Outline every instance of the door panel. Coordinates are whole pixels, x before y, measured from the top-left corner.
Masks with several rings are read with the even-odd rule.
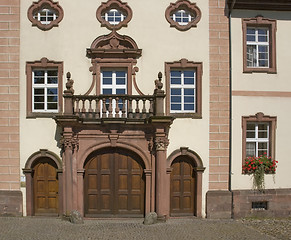
[[[144,181],[143,168],[141,165],[141,161],[136,155],[121,149],[106,149],[90,159],[85,166],[84,192],[85,214],[87,216],[123,216],[143,216],[144,212]]]
[[[34,211],[35,215],[58,215],[58,182],[56,168],[49,158],[42,159],[35,165],[34,170],[33,183],[34,181]]]
[[[195,197],[195,178],[194,169],[190,159],[182,157],[178,157],[173,163],[172,165],[170,194],[171,198],[170,208],[172,216],[177,216],[194,215]]]

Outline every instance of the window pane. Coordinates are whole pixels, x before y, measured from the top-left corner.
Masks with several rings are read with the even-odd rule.
[[[124,89],[116,89],[116,94],[126,94],[126,90]]]
[[[194,94],[195,90],[192,88],[190,89],[189,87],[188,89],[184,89],[184,93],[185,95],[189,95],[194,96]]]
[[[247,28],[247,34],[255,34],[255,29],[253,28]]]
[[[34,105],[34,109],[37,110],[44,110],[44,103],[35,103]]]
[[[255,128],[256,124],[250,123],[248,123],[247,126],[247,130],[255,130]]]
[[[48,76],[53,76],[57,77],[58,75],[58,71],[56,70],[51,70],[47,71]]]
[[[54,77],[48,77],[48,82],[46,83],[51,84],[57,84],[58,82],[58,78]]]
[[[256,147],[255,143],[249,142],[247,142],[246,145],[246,157],[255,156],[256,154],[256,152],[255,145]]]
[[[49,111],[50,110],[57,110],[58,108],[57,107],[57,103],[48,103],[47,107]]]
[[[256,67],[257,63],[257,55],[256,46],[254,45],[247,45],[247,66],[250,67]]]
[[[102,93],[106,95],[112,94],[112,89],[102,89]]]
[[[170,74],[171,78],[171,84],[181,84],[181,72],[179,71],[171,71],[171,76]]]
[[[57,95],[58,93],[58,89],[56,88],[48,88],[47,90],[47,94],[50,95]]]
[[[259,131],[258,136],[258,138],[268,138],[268,132],[266,131]]]
[[[193,111],[194,111],[194,104],[184,104],[184,110]]]
[[[194,78],[194,71],[184,71],[184,77],[190,78]]]
[[[56,103],[58,99],[57,96],[48,96],[47,98],[47,102],[52,103]]]
[[[181,103],[181,97],[177,96],[171,96],[171,102],[174,103]]]
[[[181,95],[181,89],[176,88],[172,88],[171,91],[171,95]]]
[[[181,110],[181,104],[171,104],[171,110]]]
[[[246,137],[249,138],[255,138],[255,131],[247,131]]]
[[[34,100],[35,104],[37,102],[44,102],[44,96],[34,96]]]
[[[258,129],[261,130],[268,130],[268,125],[270,124],[258,124]]]
[[[194,97],[189,97],[185,96],[184,98],[184,102],[187,103],[194,103]]]
[[[44,93],[44,89],[42,88],[35,88],[34,91],[34,95],[41,95],[39,94],[43,95]]]
[[[266,142],[259,142],[258,145],[258,149],[261,150],[267,150],[268,147],[268,143]]]

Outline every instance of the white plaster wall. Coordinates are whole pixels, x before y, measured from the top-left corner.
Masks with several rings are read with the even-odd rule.
[[[190,61],[203,62],[202,89],[202,119],[179,119],[175,120],[170,130],[170,143],[168,149],[168,154],[182,146],[195,151],[201,158],[206,169],[203,175],[203,213],[205,208],[205,196],[208,189],[209,125],[209,64],[208,1],[202,0],[195,1],[202,13],[202,17],[197,27],[183,32],[171,27],[165,18],[165,11],[172,1],[168,0],[159,1],[153,0],[142,1],[132,0],[126,1],[133,11],[133,16],[127,27],[119,30],[118,34],[127,35],[134,39],[142,52],[142,56],[136,61],[140,71],[136,75],[138,87],[146,94],[152,94],[154,89],[154,82],[160,70],[164,75],[164,62],[178,61],[182,58],[186,58]],[[48,118],[26,119],[26,84],[25,65],[26,61],[34,61],[46,56],[49,60],[64,61],[64,72],[63,81],[65,87],[65,73],[70,71],[75,82],[74,84],[75,94],[84,94],[91,85],[92,76],[88,69],[91,65],[90,60],[86,56],[86,50],[98,36],[112,32],[104,27],[100,28],[100,24],[96,17],[96,11],[102,1],[98,0],[75,1],[67,0],[60,0],[59,3],[64,11],[64,17],[58,26],[48,31],[44,31],[32,26],[27,17],[27,9],[31,6],[32,1],[21,1],[21,54],[20,58],[21,98],[20,140],[21,144],[21,168],[23,168],[29,156],[40,149],[47,149],[59,155],[60,150],[55,140],[56,126],[54,120]]]

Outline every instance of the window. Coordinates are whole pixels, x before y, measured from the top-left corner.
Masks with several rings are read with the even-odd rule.
[[[96,16],[98,20],[101,24],[101,26],[104,26],[111,30],[115,29],[116,30],[120,29],[122,27],[126,27],[128,22],[131,20],[132,16],[132,12],[131,8],[126,4],[128,3],[124,3],[119,0],[109,0],[105,3],[103,2],[97,10],[96,15]]]
[[[244,58],[244,73],[255,72],[259,72],[276,73],[276,64],[275,43],[276,21],[263,18],[259,16],[253,19],[243,19],[243,24]]]
[[[186,117],[201,118],[201,89],[202,67],[202,63],[189,62],[188,60],[184,59],[179,61],[171,63],[166,63],[166,73],[167,105],[166,109],[167,113],[173,115],[177,117]]]
[[[51,23],[52,21],[56,20],[58,16],[56,12],[50,9],[45,8],[35,13],[34,18],[35,19],[41,22],[41,24],[47,25]]]
[[[45,69],[35,69],[32,73],[32,82],[33,80],[32,86],[33,90],[32,91],[32,102],[33,100],[32,107],[32,111],[35,112],[58,112],[58,73],[57,69],[43,70]]]
[[[243,139],[243,162],[248,157],[253,157],[253,156],[257,157],[261,155],[265,155],[265,153],[273,158],[274,158],[275,145],[274,141],[275,139],[276,117],[267,116],[260,112],[253,116],[248,116],[242,117]]]
[[[186,25],[190,22],[193,21],[194,17],[194,16],[193,12],[192,14],[184,10],[179,10],[175,12],[171,15],[171,19],[172,17],[173,21],[178,22],[178,24],[182,25]]]
[[[100,80],[101,78],[101,85],[100,83],[101,89],[101,94],[108,95],[114,94],[119,95],[127,94],[127,71],[125,70],[111,70],[107,69],[101,71],[101,75]],[[123,108],[123,104],[121,98],[118,102],[119,113],[120,117],[122,113],[121,111]],[[116,101],[118,100],[113,99],[112,102],[112,108],[115,109],[116,107]],[[108,110],[109,106],[109,102],[107,99],[106,103],[106,107]],[[115,115],[115,111],[113,111],[113,118]]]
[[[104,20],[109,22],[110,24],[115,25],[116,25],[123,21],[126,17],[123,13],[116,9],[110,9],[107,13],[106,11],[102,17]]]
[[[63,10],[59,4],[57,3],[59,2],[54,2],[51,0],[40,0],[37,2],[33,2],[33,3],[28,10],[27,14],[29,19],[32,23],[32,26],[36,26],[40,29],[44,31],[49,30],[54,27],[58,26],[59,22],[63,19],[63,14],[64,16]]]
[[[170,113],[171,113],[195,112],[195,97],[196,93],[195,84],[195,76],[196,72],[193,68],[188,70],[171,70],[170,73]]]
[[[63,63],[61,62],[50,61],[46,58],[42,58],[40,61],[30,62],[26,62],[27,88],[27,117],[50,117],[57,113],[62,111],[62,85]]]
[[[196,6],[196,3],[192,3],[187,0],[179,0],[175,3],[171,3],[169,7],[166,10],[165,15],[167,20],[170,24],[171,27],[175,27],[177,29],[181,31],[185,31],[188,30],[193,27],[197,27],[197,23],[200,21],[201,17],[201,13],[200,9]]]
[[[247,124],[246,137],[246,157],[250,157],[254,156],[257,157],[261,155],[265,155],[265,152],[268,156],[269,154],[269,129],[270,125],[267,121],[267,123],[261,122],[248,122]]]

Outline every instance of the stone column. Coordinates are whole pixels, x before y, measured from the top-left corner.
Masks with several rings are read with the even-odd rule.
[[[32,216],[34,212],[33,206],[34,206],[33,190],[33,181],[32,177],[33,171],[32,169],[23,169],[23,173],[25,174],[26,182],[26,212],[27,216]]]
[[[151,210],[151,179],[152,171],[149,169],[145,169],[144,171],[146,179],[145,183],[146,187],[145,192],[145,214],[148,214]]]
[[[72,128],[68,127],[65,127],[63,133],[63,137],[62,141],[64,154],[63,152],[63,161],[64,177],[63,181],[64,185],[64,190],[63,194],[64,198],[64,213],[65,215],[69,215],[71,211],[75,209],[76,208],[75,204],[76,200],[74,202],[74,193],[73,195],[74,189],[74,173],[76,176],[76,173],[72,170],[74,169],[73,154],[74,150],[77,145],[77,142],[73,135],[73,133]]]
[[[170,203],[170,195],[167,184],[168,184],[167,178],[166,155],[166,149],[168,144],[168,140],[166,134],[163,129],[157,129],[156,134],[155,140],[156,160],[156,211],[159,219],[163,220],[167,219],[169,215]]]

